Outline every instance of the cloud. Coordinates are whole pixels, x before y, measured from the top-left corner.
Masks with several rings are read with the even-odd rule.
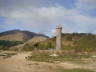
[[[96,8],[96,0],[77,0],[76,3],[76,8],[86,10],[88,10]]]
[[[55,29],[56,25],[61,24],[62,24],[63,28],[63,32],[87,32],[96,33],[95,29],[96,27],[96,19],[95,17],[91,17],[83,15],[79,13],[78,9],[76,9],[79,8],[83,8],[80,6],[84,6],[85,9],[87,9],[87,4],[86,2],[88,1],[90,3],[89,1],[91,0],[78,0],[77,5],[79,6],[76,8],[68,9],[63,6],[57,5],[59,6],[51,5],[49,2],[46,6],[45,3],[40,0],[39,2],[35,2],[35,0],[28,0],[27,4],[25,0],[24,1],[20,0],[20,2],[19,4],[16,0],[16,2],[12,3],[13,8],[12,9],[9,5],[9,7],[0,8],[0,16],[6,17],[5,23],[6,25],[4,26],[8,25],[12,25],[17,27],[17,26],[21,26],[20,28],[28,29],[32,30],[31,29],[36,31],[38,32],[47,33],[49,34],[55,31],[52,29]],[[96,6],[89,6],[88,9],[96,7]],[[41,5],[40,2],[41,1],[42,4]],[[21,3],[22,2],[24,3]],[[44,6],[43,4],[44,3]],[[31,5],[32,4],[34,5]]]

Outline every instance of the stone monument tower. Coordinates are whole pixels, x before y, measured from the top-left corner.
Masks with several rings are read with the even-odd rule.
[[[59,24],[56,28],[56,51],[61,51],[61,42],[62,30],[62,26],[60,25]]]

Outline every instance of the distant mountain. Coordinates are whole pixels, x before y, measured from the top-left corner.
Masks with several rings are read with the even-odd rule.
[[[42,34],[38,34],[38,33],[30,32],[30,31],[21,31],[21,30],[10,30],[10,31],[5,31],[5,32],[0,33],[0,50],[9,50],[11,47],[14,47],[13,50],[14,50],[15,46],[18,48],[18,45],[19,47],[23,47],[23,45],[25,45],[26,43],[30,43],[31,44],[33,41],[35,42],[36,39],[36,43],[37,41],[42,41],[48,38],[48,36]],[[30,42],[31,42],[31,43]]]
[[[9,31],[8,31],[0,33],[0,40],[7,41],[18,41],[25,42],[31,39],[36,36],[40,36],[48,38],[49,37],[42,34],[38,34],[33,32],[27,31],[15,30],[11,30]]]

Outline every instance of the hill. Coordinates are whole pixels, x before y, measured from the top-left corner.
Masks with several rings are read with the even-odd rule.
[[[14,30],[10,30],[12,31],[8,31],[0,33],[0,40],[11,41],[20,41],[24,42],[29,40],[30,39],[35,36],[39,36],[48,37],[42,34],[38,34],[33,32],[28,31]]]
[[[66,51],[73,51],[75,52],[88,51],[86,52],[91,51],[96,51],[96,35],[88,33],[63,33],[62,36],[62,49]],[[29,43],[25,44],[23,49],[26,50],[33,50],[35,48],[43,50],[50,49],[54,49],[55,47],[55,43],[56,37],[51,37],[53,38],[50,38],[42,42],[37,42],[32,44],[31,42],[31,44]]]
[[[55,49],[55,43],[56,37],[48,38],[48,36],[44,35],[31,32],[27,31],[13,30],[12,31],[8,31],[6,32],[0,33],[0,49],[4,49],[5,50],[10,48],[12,50],[21,50],[28,51],[36,49],[45,50]],[[86,52],[91,51],[96,51],[96,36],[95,34],[85,33],[62,33],[62,49],[66,51],[75,51],[73,52],[88,51]]]
[[[27,41],[31,42],[28,40],[32,40],[33,37],[34,39],[35,35],[37,37],[48,38],[48,36],[41,34],[36,33],[28,31],[14,30],[9,30],[11,31],[7,31],[0,33],[0,49],[4,49],[4,50],[8,49],[8,47],[16,46],[17,45],[26,43]],[[36,38],[35,37],[35,39],[36,39]]]
[[[45,41],[49,38],[48,37],[38,36],[34,36],[33,38],[29,40],[22,44],[17,45],[10,48],[10,50],[20,51],[24,50],[25,51],[30,51],[34,49],[34,44],[40,43]]]

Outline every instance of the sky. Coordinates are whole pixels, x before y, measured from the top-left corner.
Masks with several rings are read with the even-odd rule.
[[[77,32],[82,33],[92,33],[96,34],[96,0],[0,0],[0,32],[4,32],[4,31],[17,29],[24,30],[32,31],[33,32],[45,34],[50,36],[54,35],[55,29],[57,25],[61,24],[63,28],[62,32],[67,33]]]

